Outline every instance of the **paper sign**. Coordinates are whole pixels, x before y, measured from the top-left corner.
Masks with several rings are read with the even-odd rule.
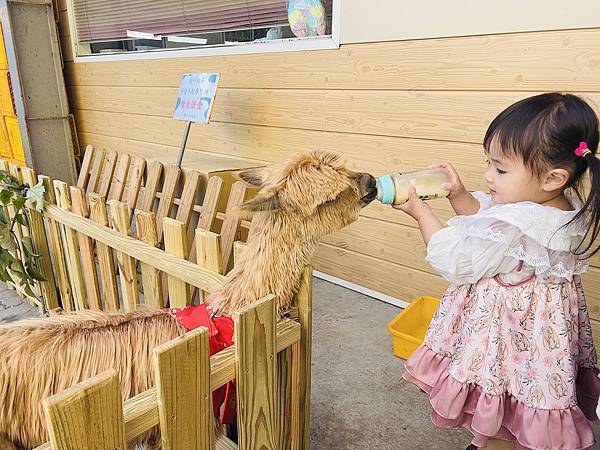
[[[174,119],[187,121],[207,124],[213,107],[219,77],[219,73],[191,73],[182,75],[178,96],[173,114]]]

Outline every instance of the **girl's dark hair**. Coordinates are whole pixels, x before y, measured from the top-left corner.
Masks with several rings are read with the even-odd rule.
[[[491,123],[484,137],[484,147],[487,153],[493,141],[497,143],[497,150],[509,158],[518,157],[535,174],[539,176],[549,168],[562,167],[569,171],[570,177],[564,188],[572,188],[583,203],[583,207],[567,225],[580,220],[586,220],[588,225],[584,238],[572,252],[577,255],[592,256],[600,250],[600,245],[591,250],[600,231],[600,161],[596,156],[599,142],[598,117],[588,103],[576,95],[555,93],[545,93],[521,100],[510,106],[499,114]],[[586,142],[591,153],[584,157],[575,156],[574,151],[582,141]],[[582,194],[584,175],[589,167],[590,189],[587,199]]]

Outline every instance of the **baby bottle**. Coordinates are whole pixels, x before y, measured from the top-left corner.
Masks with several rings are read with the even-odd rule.
[[[408,192],[410,184],[414,186],[420,199],[425,200],[446,197],[449,193],[441,188],[442,184],[450,181],[450,175],[448,171],[442,168],[436,168],[402,173],[396,173],[379,177],[376,181],[377,193],[377,199],[384,204],[393,204],[397,205],[405,203],[408,199]]]

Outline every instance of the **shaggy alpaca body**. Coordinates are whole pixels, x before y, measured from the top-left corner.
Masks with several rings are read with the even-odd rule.
[[[48,440],[41,401],[45,398],[110,368],[115,368],[120,375],[124,400],[148,389],[154,385],[154,371],[152,363],[152,349],[186,331],[173,316],[163,311],[141,310],[127,313],[79,312],[51,318],[22,321],[0,327],[0,444],[8,440],[26,449],[37,446]],[[275,295],[278,318],[287,311],[296,292],[302,271],[310,261],[321,237],[335,231],[356,220],[360,209],[375,198],[375,180],[371,175],[349,171],[337,155],[326,153],[308,153],[280,165],[239,173],[241,179],[260,188],[258,195],[242,205],[242,209],[255,213],[248,243],[237,266],[229,273],[222,288],[210,295],[208,303],[213,312],[227,315],[271,293]],[[160,444],[154,431],[135,440],[156,448]]]
[[[40,445],[48,440],[41,400],[111,368],[118,370],[124,400],[155,386],[154,371],[152,365],[152,349],[185,333],[185,329],[166,312],[159,310],[141,310],[125,313],[106,313],[94,311],[85,311],[40,319],[30,319],[0,326],[0,446],[3,437],[14,443],[17,448],[29,449]],[[156,430],[135,441],[147,442],[156,449],[159,441]],[[5,450],[7,442],[1,448]]]

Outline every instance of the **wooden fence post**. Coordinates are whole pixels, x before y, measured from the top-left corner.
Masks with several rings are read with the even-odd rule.
[[[87,301],[90,308],[97,310],[101,310],[101,300],[97,276],[96,265],[96,261],[94,249],[94,241],[82,233],[77,233],[80,253],[81,263],[83,270],[83,278],[85,283],[87,296]],[[70,189],[72,204],[72,209],[74,213],[86,218],[89,216],[89,210],[85,192],[83,189],[71,186]]]
[[[163,219],[165,251],[185,260],[187,253],[187,248],[185,224],[167,217]],[[169,307],[182,308],[187,307],[188,299],[187,286],[185,282],[178,278],[169,275],[167,276],[168,286]]]
[[[50,249],[58,284],[58,288],[60,293],[61,303],[62,308],[67,311],[72,311],[74,308],[73,304],[72,291],[67,272],[65,260],[65,254],[63,247],[60,229],[60,225],[54,220],[48,217],[47,221],[50,240]],[[54,192],[54,183],[48,176],[40,175],[38,180],[42,180],[45,191],[45,201],[50,204],[56,204],[56,200]]]
[[[114,311],[119,310],[119,298],[116,280],[113,252],[111,247],[101,242],[96,242],[96,247],[99,269],[101,289],[104,302],[105,310]],[[97,194],[93,193],[87,195],[90,208],[90,219],[100,225],[108,227],[108,216],[105,199]]]
[[[119,273],[121,284],[121,289],[123,301],[123,308],[127,311],[134,310],[138,304],[139,296],[137,278],[136,261],[135,259],[120,252],[117,252],[117,259],[119,267]],[[131,221],[129,207],[124,203],[112,200],[109,204],[113,224],[113,228],[120,233],[129,236],[129,232]]]
[[[259,449],[277,449],[277,444],[279,420],[276,416],[277,411],[276,402],[276,387],[275,306],[273,296],[269,296],[253,304],[234,313],[236,352],[236,376],[238,427],[239,448],[243,450]]]
[[[215,433],[210,380],[210,352],[207,329],[202,327],[187,333],[184,337],[174,339],[154,349],[154,362],[162,443],[164,450],[213,450],[215,445]]]
[[[195,235],[196,252],[197,264],[202,267],[217,273],[222,273],[221,243],[219,235],[203,229],[197,228]],[[203,301],[207,299],[207,292],[203,291],[202,290],[200,299]]]
[[[303,272],[300,282],[299,289],[295,298],[295,302],[298,309],[298,320],[301,326],[301,336],[299,352],[299,390],[298,394],[300,407],[299,417],[300,421],[299,426],[299,443],[298,448],[308,450],[310,446],[311,401],[311,368],[312,346],[312,267],[307,267]]]
[[[118,375],[113,368],[90,379],[76,385],[44,400],[43,405],[47,421],[52,446],[54,450],[126,450],[124,430],[123,405]]]
[[[140,263],[142,276],[142,283],[145,303],[150,306],[156,308],[161,308],[165,306],[163,295],[162,279],[160,271],[144,263]],[[138,239],[157,248],[159,240],[156,227],[155,214],[150,212],[135,210],[136,224],[136,231]]]
[[[64,245],[68,276],[71,285],[75,309],[80,310],[87,308],[86,295],[81,264],[79,258],[79,246],[75,230],[67,226],[61,226]],[[72,205],[68,185],[62,181],[56,180],[54,182],[55,194],[58,206],[65,211],[72,211]]]
[[[35,252],[40,255],[39,262],[40,271],[46,280],[40,283],[40,287],[41,295],[45,304],[48,309],[54,309],[59,306],[57,293],[52,266],[48,242],[42,214],[34,210],[29,210],[30,226],[30,232]],[[35,186],[38,181],[36,173],[31,168],[25,167],[22,171],[24,183],[31,187]]]

